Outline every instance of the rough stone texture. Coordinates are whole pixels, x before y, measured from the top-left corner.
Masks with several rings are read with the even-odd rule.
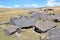
[[[18,18],[14,20],[11,20],[11,24],[15,25],[19,27],[26,27],[35,26],[35,20],[30,18],[26,16],[20,18]]]
[[[42,14],[40,15],[41,19],[46,19],[47,17],[47,15],[46,14]]]
[[[31,16],[31,18],[35,19],[33,20],[37,20],[41,19],[40,15],[42,15],[40,13],[36,13]]]
[[[60,14],[56,14],[55,17],[59,22],[60,20]]]
[[[38,29],[42,31],[46,31],[51,29],[56,26],[56,23],[52,21],[38,21],[35,25]]]
[[[11,25],[10,26],[4,29],[4,33],[7,35],[9,35],[13,33],[17,30],[17,26]]]
[[[47,17],[47,15],[42,13],[36,13],[32,15],[31,18],[32,18],[37,21],[37,20],[46,19]]]
[[[55,16],[56,15],[47,15],[47,18],[46,19],[50,21],[52,21],[56,19]]]
[[[60,35],[59,35],[52,37],[47,40],[60,40]]]
[[[57,35],[60,35],[60,27],[56,27],[52,29],[47,32],[45,33],[47,33],[49,37]]]

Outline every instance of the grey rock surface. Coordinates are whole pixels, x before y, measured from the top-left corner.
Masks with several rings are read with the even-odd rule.
[[[52,37],[47,40],[60,40],[60,35],[59,35]]]
[[[11,25],[10,26],[4,29],[4,33],[7,35],[11,35],[13,33],[17,30],[17,26]]]
[[[42,31],[46,31],[51,29],[55,27],[56,25],[56,23],[52,21],[38,21],[35,25],[38,29]]]
[[[11,19],[11,24],[15,25],[21,28],[22,27],[26,27],[35,26],[35,20],[30,18],[26,16],[19,18],[12,20]]]
[[[47,32],[45,33],[47,33],[49,37],[57,35],[60,35],[60,27],[56,27],[52,29]]]

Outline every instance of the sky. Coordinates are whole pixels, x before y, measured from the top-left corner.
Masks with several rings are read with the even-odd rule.
[[[35,8],[48,6],[60,6],[60,0],[0,0],[0,8]]]

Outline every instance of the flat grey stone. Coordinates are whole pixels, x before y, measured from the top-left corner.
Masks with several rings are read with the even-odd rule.
[[[21,28],[22,27],[26,27],[35,26],[35,20],[30,18],[26,16],[23,16],[23,17],[15,19],[16,20],[11,20],[11,24],[15,25]]]
[[[58,35],[53,37],[52,37],[47,40],[60,40],[60,36]]]
[[[56,26],[56,23],[52,21],[38,21],[35,25],[38,29],[42,31],[46,31],[51,29]]]
[[[7,35],[9,35],[13,33],[17,30],[17,26],[11,25],[10,26],[4,29],[4,33]]]
[[[47,15],[47,18],[46,19],[50,21],[52,21],[56,19],[55,16],[56,15]]]
[[[37,20],[41,19],[40,15],[42,15],[40,13],[36,13],[31,16],[31,18],[35,19],[33,20]]]
[[[31,18],[32,18],[37,21],[37,20],[46,19],[47,17],[47,15],[42,13],[36,13],[32,15]]]
[[[46,19],[47,18],[47,14],[42,14],[40,15],[41,19]]]
[[[49,37],[57,35],[60,35],[60,27],[56,27],[52,29],[47,32],[45,33],[47,33]]]

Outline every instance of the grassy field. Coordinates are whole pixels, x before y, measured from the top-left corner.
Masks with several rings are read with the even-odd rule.
[[[46,10],[46,7],[42,7],[42,8],[30,9],[22,9],[14,8],[16,9],[12,8],[0,8],[0,22],[7,21],[9,21],[10,17],[14,17],[13,16],[17,17],[17,15],[24,14],[24,15],[28,15],[29,16],[28,12],[29,13],[31,11],[41,12],[45,13],[44,10],[45,8]],[[56,13],[60,13],[60,7],[51,7],[55,10],[52,12]]]
[[[27,29],[23,32],[20,34],[22,34],[21,37],[17,38],[16,39],[15,34],[10,36],[8,36],[4,35],[3,29],[1,27],[0,30],[0,40],[9,40],[7,39],[12,40],[17,40],[15,39],[20,40],[39,40],[40,38],[40,36],[35,33],[34,33],[32,29]],[[21,14],[29,16],[29,14],[27,13],[29,13],[28,9],[14,9],[4,8],[0,8],[0,23],[4,22],[5,20],[6,22],[10,20],[10,17],[16,17]],[[2,25],[6,27],[8,26],[4,25]],[[31,10],[31,9],[30,8],[30,10]]]
[[[14,34],[10,36],[6,36],[3,31],[1,27],[0,30],[0,40],[39,40],[40,39],[40,35],[37,35],[37,34],[33,32],[32,28],[30,29],[25,29],[24,32],[22,32],[20,37],[16,37],[15,34]]]
[[[43,8],[31,9],[24,9],[14,8],[16,9],[12,8],[0,8],[0,23],[4,22],[5,20],[6,22],[10,20],[10,17],[16,17],[21,14],[25,14],[24,15],[30,16],[30,14],[28,14],[30,10],[31,11],[41,12],[45,13],[44,12],[43,10],[47,8],[45,7],[41,7]],[[0,28],[0,40],[40,40],[40,34],[33,32],[33,31],[32,27],[31,29],[26,29],[22,32],[20,37],[16,37],[15,34],[14,34],[10,36],[8,36],[4,35],[3,28]],[[52,12],[56,13],[60,13],[60,7],[51,7],[55,10]],[[60,23],[57,23],[58,26],[60,26]],[[4,25],[2,25],[6,27],[8,26]]]

